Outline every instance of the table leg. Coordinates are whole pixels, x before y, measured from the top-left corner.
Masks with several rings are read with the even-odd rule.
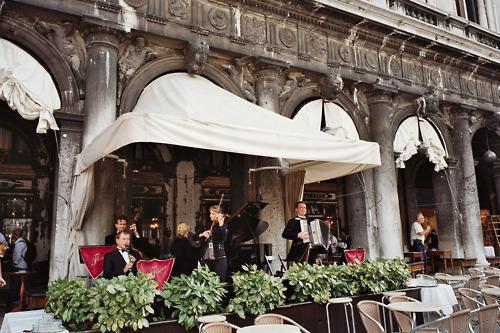
[[[444,267],[444,272],[447,273],[448,273],[447,268],[447,262],[446,257],[443,257]]]

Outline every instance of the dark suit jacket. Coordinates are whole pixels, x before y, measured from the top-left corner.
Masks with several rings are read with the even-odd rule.
[[[289,220],[282,234],[282,237],[289,240],[292,240],[292,244],[289,252],[286,258],[286,261],[301,261],[304,255],[308,248],[308,243],[304,243],[302,239],[298,238],[297,235],[301,232],[300,221],[300,217],[296,217]]]
[[[195,268],[197,261],[189,240],[186,238],[181,237],[177,237],[173,242],[171,248],[171,254],[175,257],[175,261],[172,274],[174,276],[178,276],[182,274],[190,275]]]
[[[131,246],[138,249],[142,251],[143,242],[143,238],[139,237],[135,237],[132,233],[130,236]],[[105,245],[116,245],[116,231],[111,234],[107,235],[105,238]]]
[[[104,265],[103,278],[110,279],[117,276],[128,274],[123,272],[123,270],[126,265],[126,263],[118,249],[115,250],[105,255],[104,260]],[[137,269],[136,264],[141,259],[141,255],[137,251],[133,250],[129,250],[129,254],[135,257],[136,260],[131,270],[132,273],[135,274],[137,273]]]
[[[214,255],[216,259],[222,258],[226,256],[225,248],[224,244],[227,238],[228,232],[227,225],[226,223],[221,227],[217,224],[212,230],[212,239],[214,250]],[[199,237],[199,233],[200,234],[207,230],[211,230],[209,226],[203,226],[198,228],[192,238],[196,241],[200,240],[201,244],[200,255],[202,258],[205,253],[208,243],[204,237]]]

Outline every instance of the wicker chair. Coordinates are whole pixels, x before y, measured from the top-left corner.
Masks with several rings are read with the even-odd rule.
[[[484,271],[480,269],[476,268],[469,268],[469,274],[472,276],[480,276],[484,275]]]
[[[225,322],[218,322],[214,323],[210,323],[206,324],[201,327],[201,332],[204,333],[233,333],[233,329],[237,330],[239,327],[229,323]]]
[[[475,310],[483,306],[484,306],[484,301],[482,293],[476,290],[471,289],[467,288],[460,288],[459,291],[460,296],[463,304],[465,308],[471,311]]]
[[[299,328],[301,332],[306,333],[311,333],[299,324],[291,319],[285,316],[277,314],[265,314],[257,317],[254,322],[256,326],[257,325],[276,324],[277,324],[281,325],[286,323],[291,324]]]
[[[380,308],[385,308],[390,311],[385,304],[374,301],[368,300],[357,302],[357,307],[365,329],[367,333],[384,333],[385,330],[381,322]]]
[[[479,332],[484,333],[495,333],[498,319],[499,311],[499,307],[497,303],[484,306],[471,312],[471,317],[478,315],[479,319]]]
[[[465,286],[465,288],[467,288],[475,290],[479,290],[479,288],[481,276],[471,276]]]
[[[492,285],[498,287],[499,285],[500,279],[500,275],[491,275],[486,277],[486,283],[490,285]]]
[[[409,333],[414,329],[415,325],[415,324],[414,320],[404,313],[396,311],[392,312],[397,322],[400,329],[399,332],[402,333]]]
[[[449,315],[416,327],[410,333],[439,332],[442,325],[447,323],[448,328],[447,333],[469,333],[470,325],[470,310],[466,309],[461,311],[455,312]]]
[[[418,300],[408,296],[401,296],[397,295],[399,296],[393,296],[389,297],[389,301],[390,303],[403,302],[420,302]]]

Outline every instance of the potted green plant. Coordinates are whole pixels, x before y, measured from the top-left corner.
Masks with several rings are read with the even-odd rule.
[[[90,288],[89,295],[90,297],[89,304],[96,318],[93,328],[98,329],[102,332],[118,332],[126,328],[130,328],[136,330],[149,326],[148,316],[154,312],[152,306],[155,296],[159,294],[156,282],[149,276],[138,272],[137,276],[132,274],[119,276],[110,280],[102,279],[98,279],[95,286]]]
[[[55,318],[63,319],[64,326],[70,330],[84,330],[90,328],[94,319],[94,314],[89,302],[90,298],[90,290],[85,286],[85,282],[81,279],[71,280],[58,280],[49,283],[46,298],[45,312],[53,313]]]
[[[226,291],[223,283],[221,283],[217,274],[209,270],[207,266],[199,264],[190,276],[183,275],[173,278],[164,285],[161,295],[167,308],[173,310],[172,317],[177,319],[179,324],[184,326],[188,330],[194,327],[197,323],[198,317],[202,316],[206,314],[219,312],[223,309],[221,304]]]
[[[285,272],[284,276],[288,281],[289,285],[293,288],[293,293],[291,297],[292,300],[297,300],[300,302],[311,300],[317,303],[326,303],[330,297],[330,288],[335,285],[336,285],[337,281],[331,277],[326,266],[303,264],[296,264],[290,268]]]
[[[231,299],[227,310],[230,312],[236,312],[241,318],[245,318],[245,314],[259,315],[263,314],[267,311],[283,305],[285,301],[285,289],[280,278],[272,276],[261,270],[257,269],[257,265],[245,266],[242,267],[243,271],[233,274],[233,285],[235,293],[235,297]]]

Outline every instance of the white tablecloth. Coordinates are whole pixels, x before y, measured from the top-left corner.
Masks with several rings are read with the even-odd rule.
[[[451,286],[446,284],[439,284],[435,287],[427,287],[421,288],[421,298],[422,302],[441,305],[442,311],[445,315],[450,315],[453,311],[453,305],[458,304],[457,299]]]
[[[43,314],[44,314],[44,310],[35,310],[31,311],[13,312],[5,314],[1,328],[0,333],[21,333],[25,330],[32,330],[34,325],[37,324],[39,319],[41,319]],[[69,331],[65,330],[59,332],[63,332],[67,333]]]

